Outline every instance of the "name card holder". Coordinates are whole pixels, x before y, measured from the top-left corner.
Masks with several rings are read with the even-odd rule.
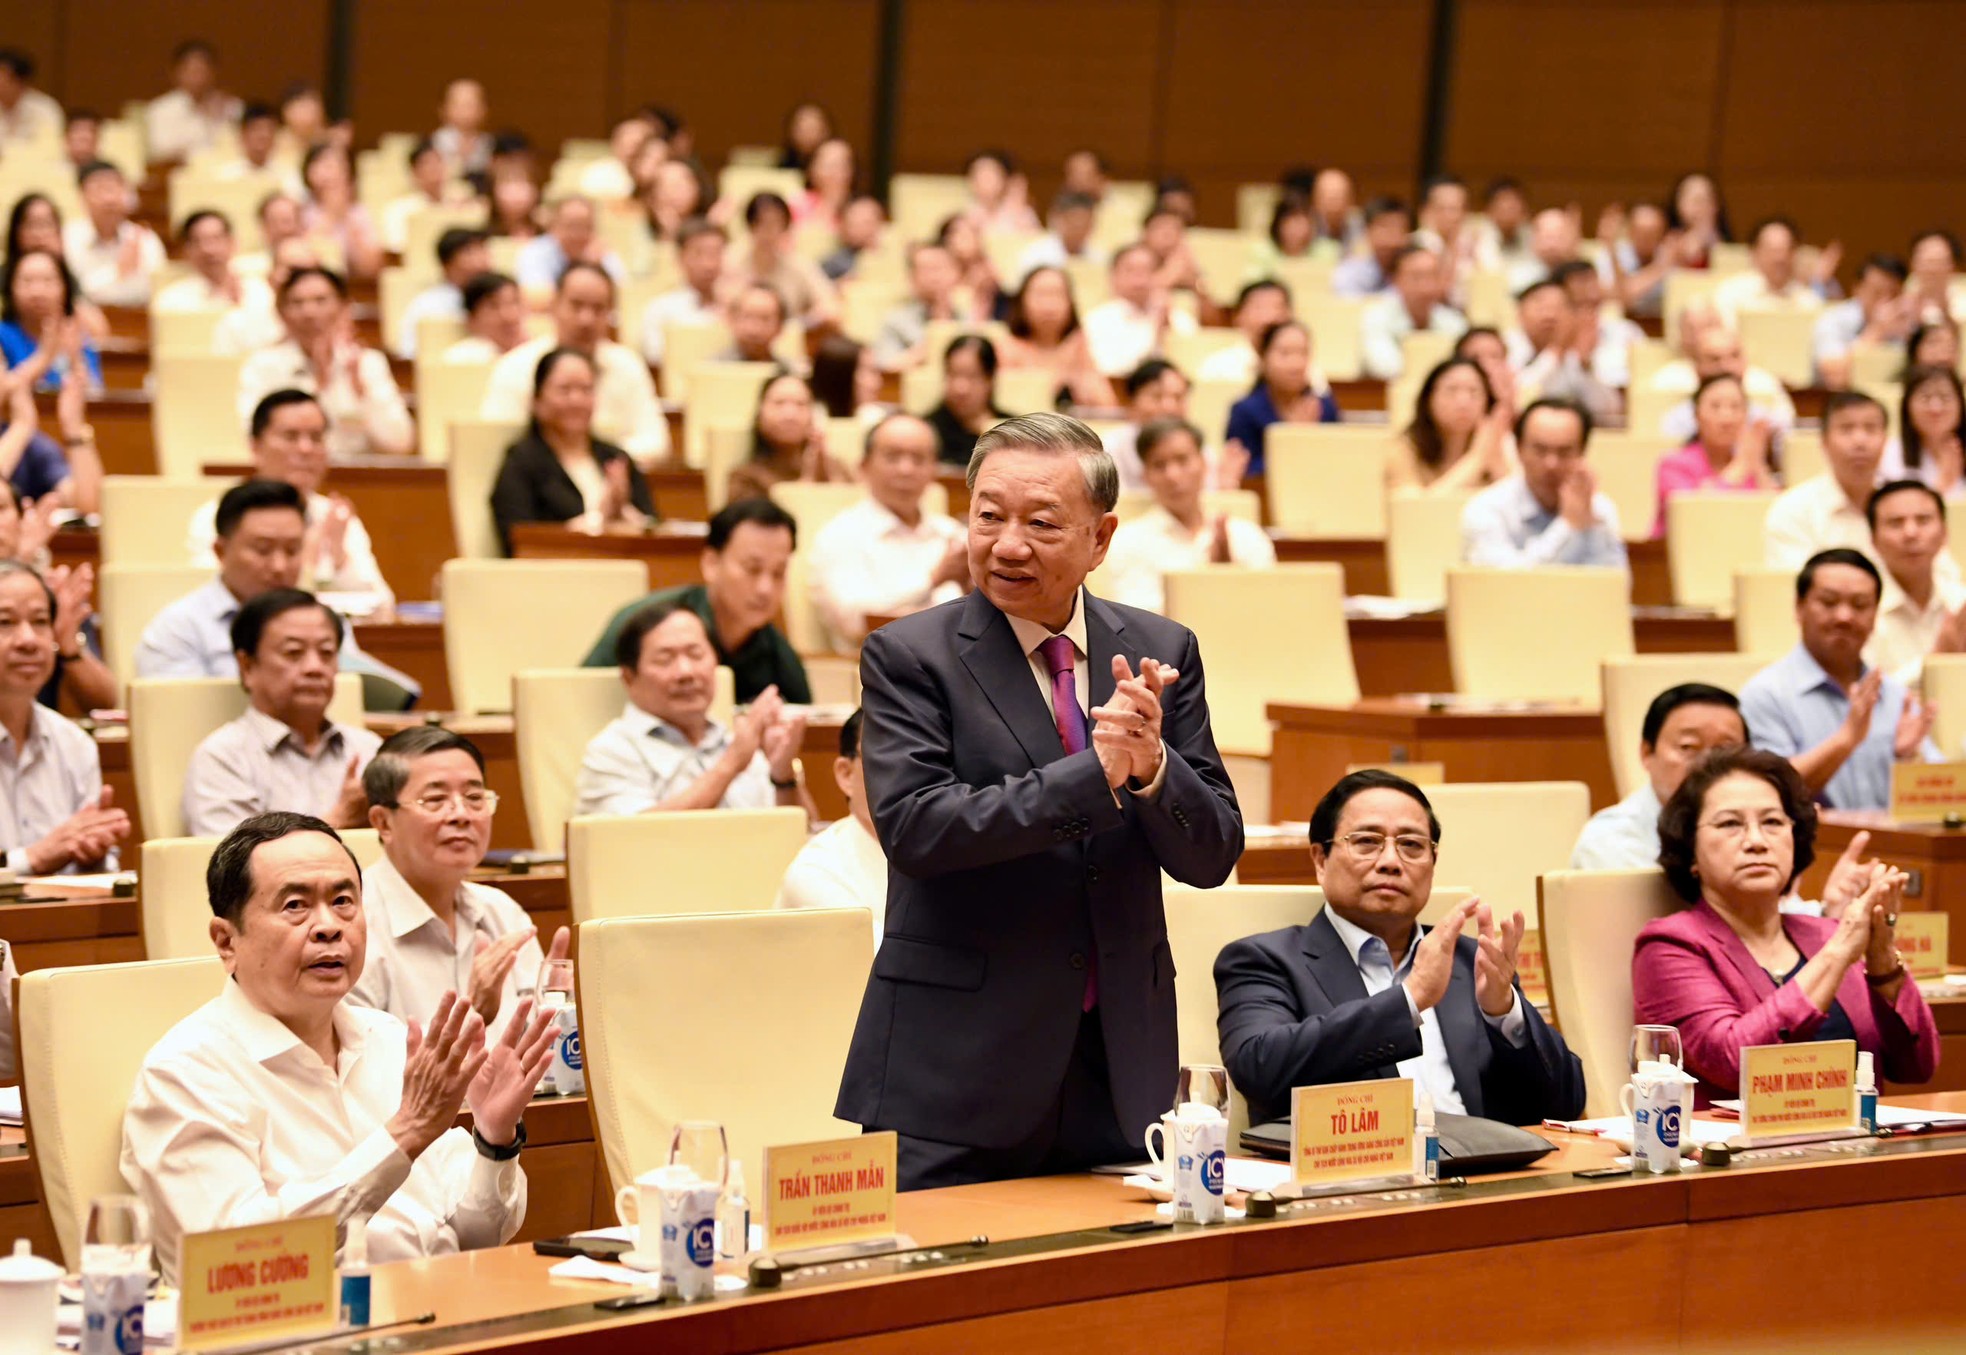
[[[1952,762],[1943,764],[1899,763],[1893,765],[1889,813],[1893,820],[1906,823],[1947,822],[1966,816],[1966,763]]]
[[[1906,911],[1899,914],[1895,931],[1898,948],[1903,957],[1910,979],[1921,983],[1944,979],[1948,970],[1949,913],[1935,911]]]
[[[765,1250],[782,1264],[805,1265],[883,1254],[915,1247],[914,1240],[896,1230],[894,1203],[898,1178],[898,1135],[890,1131],[820,1142],[770,1147],[765,1149],[764,1212]]]
[[[1400,1078],[1294,1088],[1292,1092],[1291,1148],[1292,1184],[1275,1193],[1280,1198],[1301,1198],[1343,1193],[1365,1186],[1410,1186],[1422,1180],[1414,1171],[1414,1085],[1411,1079]]]
[[[1839,1040],[1747,1047],[1741,1054],[1742,1139],[1749,1148],[1824,1141],[1867,1136],[1858,1125],[1855,1068],[1857,1048],[1854,1040]]]
[[[262,1343],[273,1337],[306,1337],[336,1329],[336,1220],[330,1214],[184,1236],[180,1256],[181,1287],[178,1348],[186,1352]]]

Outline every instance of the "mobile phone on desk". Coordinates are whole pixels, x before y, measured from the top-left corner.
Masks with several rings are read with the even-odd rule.
[[[536,1240],[532,1245],[536,1255],[562,1258],[585,1257],[599,1261],[613,1261],[632,1248],[632,1244],[623,1239],[568,1236]]]

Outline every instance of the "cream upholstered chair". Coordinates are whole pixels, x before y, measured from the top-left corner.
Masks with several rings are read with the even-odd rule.
[[[204,462],[244,461],[247,451],[246,429],[237,411],[242,359],[237,356],[220,356],[204,352],[153,352],[151,363],[153,397],[152,418],[157,472],[168,478],[191,479],[200,476]]]
[[[209,932],[211,917],[205,871],[220,839],[215,837],[149,837],[140,848],[140,921],[145,957],[150,961],[195,958],[214,954]],[[363,870],[383,855],[378,833],[373,829],[339,829],[339,835]]]
[[[685,406],[683,455],[688,465],[701,467],[704,463],[706,430],[716,427],[748,429],[753,423],[765,383],[780,370],[775,364],[727,361],[702,361],[688,373],[688,399]]]
[[[1192,227],[1184,234],[1210,299],[1222,305],[1232,304],[1249,268],[1252,254],[1263,233],[1219,228]]]
[[[105,660],[120,685],[126,689],[134,676],[135,654],[145,629],[161,610],[212,580],[214,573],[212,567],[177,564],[105,564],[99,575],[101,631]]]
[[[691,375],[699,365],[715,360],[717,355],[731,350],[734,341],[727,326],[720,320],[709,323],[687,324],[670,323],[664,327],[664,338],[661,393],[666,400],[687,406],[689,400]]]
[[[764,192],[775,193],[789,201],[803,191],[804,183],[798,170],[773,167],[727,164],[718,175],[718,196],[736,204],[740,211],[753,195]]]
[[[623,710],[626,698],[617,667],[582,668],[527,669],[512,676],[516,755],[534,851],[553,853],[565,851],[565,825],[573,816],[577,775],[588,743]],[[727,724],[734,708],[734,677],[729,667],[718,667],[711,716]]]
[[[795,806],[752,810],[712,809],[616,816],[575,816],[567,822],[567,870],[573,918],[578,922],[610,917],[766,910],[774,905],[784,872],[809,837],[806,813]]]
[[[179,311],[150,311],[150,345],[154,351],[201,353],[212,351],[217,327],[226,311],[214,308]]]
[[[1734,653],[1693,653],[1685,654],[1646,654],[1606,660],[1602,666],[1602,705],[1607,741],[1617,792],[1622,799],[1648,780],[1638,752],[1645,714],[1654,698],[1669,688],[1686,683],[1708,683],[1738,695],[1746,680],[1767,664],[1763,657]]]
[[[80,1270],[82,1227],[90,1203],[96,1196],[128,1192],[119,1168],[124,1112],[144,1057],[173,1026],[219,994],[226,975],[215,953],[194,959],[41,969],[20,976],[16,1009],[23,1094],[43,1198],[67,1269]]]
[[[790,514],[797,524],[797,539],[801,550],[809,549],[821,530],[835,517],[869,497],[866,488],[859,484],[786,480],[771,486],[770,497]],[[944,484],[934,480],[926,488],[922,501],[923,512],[941,515],[948,514],[948,491]],[[851,462],[858,459],[856,451],[850,456],[840,458]]]
[[[1293,309],[1297,318],[1309,328],[1312,336],[1312,361],[1329,380],[1350,381],[1361,377],[1361,325],[1366,302],[1364,298],[1342,296],[1329,292],[1302,292],[1293,294]]]
[[[1444,783],[1425,790],[1443,829],[1435,878],[1469,888],[1502,916],[1520,909],[1532,927],[1535,922],[1536,878],[1544,872],[1564,867],[1591,812],[1588,786],[1581,782]]]
[[[761,1179],[764,1148],[849,1136],[859,1131],[831,1114],[873,957],[872,927],[865,909],[821,909],[692,916],[616,918],[581,923],[577,935],[577,982],[590,1109],[611,1185],[618,1187],[666,1160],[673,1126],[682,1119],[713,1119],[724,1125],[730,1157],[745,1163],[750,1180]],[[651,1038],[648,997],[659,990],[666,1010],[727,1014],[713,1039]]]
[[[1937,707],[1931,737],[1948,759],[1966,758],[1966,654],[1935,654],[1927,655],[1923,665],[1922,694],[1924,700]]]
[[[1262,499],[1255,491],[1242,489],[1224,490],[1209,489],[1202,493],[1203,514],[1211,520],[1220,514],[1261,526],[1262,521]],[[1123,490],[1113,510],[1122,524],[1149,512],[1155,505],[1153,493],[1147,490]]]
[[[1600,661],[1631,655],[1635,647],[1627,574],[1621,569],[1595,567],[1556,567],[1524,570],[1457,568],[1447,572],[1446,622],[1449,656],[1457,693],[1488,700],[1570,700],[1594,707],[1600,696]]]
[[[1264,478],[1271,524],[1294,535],[1332,539],[1365,540],[1383,539],[1386,534],[1385,466],[1388,443],[1384,428],[1335,424],[1277,424],[1270,426],[1265,436]]]
[[[1516,307],[1506,274],[1498,269],[1471,271],[1467,281],[1467,317],[1472,325],[1492,327],[1505,332],[1516,324]]]
[[[1435,367],[1452,355],[1457,337],[1444,331],[1418,330],[1405,335],[1400,342],[1402,358],[1401,374],[1417,374],[1422,378]]]
[[[188,527],[197,510],[216,499],[228,487],[224,481],[208,478],[177,480],[156,476],[104,476],[101,486],[100,564],[185,566],[194,563],[187,550]]]
[[[1734,582],[1734,626],[1737,651],[1771,661],[1789,652],[1799,642],[1800,634],[1795,614],[1795,570],[1758,566],[1737,571]]]
[[[1736,317],[1747,362],[1773,374],[1787,387],[1804,390],[1814,384],[1813,343],[1814,325],[1821,312],[1790,307],[1772,309],[1745,309]]]
[[[1163,347],[1166,359],[1186,374],[1192,382],[1203,363],[1217,352],[1238,347],[1246,342],[1240,330],[1230,326],[1210,326],[1184,332],[1171,330],[1165,335]]]
[[[425,460],[438,465],[451,459],[453,425],[479,423],[478,415],[488,383],[492,364],[488,362],[449,362],[419,343],[419,358],[414,368],[419,450]]]
[[[146,838],[172,838],[184,835],[182,796],[186,771],[199,743],[216,729],[244,713],[248,702],[237,678],[139,678],[127,684],[130,761],[139,809]],[[361,678],[354,673],[338,674],[328,714],[333,721],[360,728],[364,719]]]
[[[1621,538],[1627,542],[1650,540],[1657,513],[1657,468],[1659,460],[1673,448],[1668,438],[1613,431],[1593,435],[1588,450],[1588,459],[1598,478],[1598,490],[1611,500],[1618,515]]]
[[[458,419],[449,424],[449,454],[446,469],[446,486],[457,556],[466,560],[495,560],[504,557],[489,501],[507,450],[524,431],[519,425],[473,419]]]
[[[1210,448],[1220,448],[1224,442],[1230,410],[1235,403],[1249,393],[1249,384],[1237,381],[1195,379],[1191,385],[1188,403],[1188,419],[1202,432],[1205,445]]]
[[[1782,438],[1780,455],[1783,480],[1786,485],[1795,486],[1828,470],[1820,430],[1791,430]]]
[[[1666,540],[1673,601],[1678,606],[1714,608],[1726,613],[1733,605],[1733,579],[1737,570],[1755,566],[1763,557],[1763,527],[1776,491],[1735,492],[1703,491],[1672,495],[1666,502]]]
[[[1446,595],[1446,572],[1458,564],[1461,557],[1460,521],[1472,493],[1401,490],[1387,500],[1386,552],[1390,591],[1393,597],[1409,600],[1443,602]]]
[[[1658,869],[1626,871],[1553,871],[1542,876],[1540,905],[1541,931],[1553,1015],[1567,1045],[1582,1061],[1587,1091],[1585,1115],[1593,1117],[1619,1114],[1618,1091],[1629,1079],[1629,1045],[1634,1018],[1631,966],[1638,932],[1649,922],[1681,906]]]
[[[453,560],[446,562],[441,572],[441,593],[445,614],[444,645],[455,709],[468,714],[511,710],[511,678],[521,668],[578,664],[615,614],[648,592],[647,572],[641,561],[628,560]]]

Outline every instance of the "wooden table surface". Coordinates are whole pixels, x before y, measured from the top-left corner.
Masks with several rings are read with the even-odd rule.
[[[1366,697],[1455,691],[1454,680],[1448,652],[1445,611],[1436,610],[1398,617],[1352,615],[1347,623],[1360,692]],[[1635,606],[1633,612],[1635,647],[1639,654],[1670,653],[1735,652],[1736,644],[1732,619],[1696,610]]]

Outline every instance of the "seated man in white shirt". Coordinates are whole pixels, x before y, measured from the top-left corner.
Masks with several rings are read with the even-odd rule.
[[[922,499],[935,478],[939,449],[933,427],[914,415],[892,413],[867,433],[860,470],[868,497],[834,517],[817,534],[811,546],[809,573],[813,600],[823,617],[835,652],[855,655],[867,629],[867,617],[903,615],[959,596],[970,586],[964,527],[949,516],[925,512]]]
[[[1716,283],[1711,299],[1722,320],[1730,326],[1738,325],[1740,313],[1749,310],[1795,309],[1814,311],[1823,307],[1823,297],[1817,287],[1796,271],[1796,255],[1801,233],[1790,219],[1777,216],[1761,221],[1752,232],[1751,267]],[[1832,278],[1841,246],[1833,245],[1824,251]]]
[[[328,718],[345,626],[338,614],[310,594],[285,588],[263,593],[241,606],[231,625],[231,638],[248,704],[246,713],[207,736],[194,751],[185,775],[182,810],[187,835],[220,837],[254,814],[280,809],[320,817],[337,827],[360,827],[368,824],[368,800],[361,781],[361,771],[381,743],[367,728],[344,728]]]
[[[1106,261],[1105,252],[1092,238],[1099,203],[1095,197],[1068,189],[1059,193],[1052,202],[1049,217],[1050,230],[1032,242],[1019,257],[1013,286],[1021,286],[1022,280],[1039,267],[1065,268],[1069,261],[1081,261],[1102,266]]]
[[[1683,395],[1685,399],[1662,414],[1659,430],[1677,445],[1693,440],[1697,431],[1691,398],[1701,382],[1721,373],[1740,378],[1750,402],[1750,418],[1764,421],[1786,433],[1795,426],[1794,404],[1779,379],[1764,369],[1748,364],[1739,334],[1719,317],[1709,301],[1691,303],[1680,314],[1680,342],[1684,356],[1666,364],[1650,378],[1651,390]]]
[[[442,279],[420,292],[405,306],[400,322],[397,350],[399,356],[408,359],[416,358],[418,325],[424,320],[448,319],[463,320],[466,315],[462,288],[472,279],[488,271],[492,262],[485,231],[452,226],[441,233],[434,247]]]
[[[176,1025],[146,1056],[125,1111],[120,1165],[123,1177],[148,1208],[158,1263],[167,1283],[177,1281],[184,1236],[326,1212],[336,1220],[338,1241],[352,1220],[367,1219],[368,1260],[379,1263],[500,1245],[515,1235],[524,1218],[527,1184],[517,1161],[526,1141],[522,1115],[551,1059],[554,1029],[546,1013],[526,1005],[495,1042],[468,1001],[447,1000],[423,1029],[344,1000],[363,971],[368,944],[359,868],[332,828],[316,819],[285,813],[255,816],[220,842],[207,873],[213,942],[229,975],[219,996]],[[469,1106],[473,1130],[454,1127],[459,1111]]]
[[[1166,572],[1229,564],[1250,568],[1268,568],[1276,564],[1275,548],[1261,526],[1228,514],[1207,515],[1203,498],[1209,474],[1199,430],[1182,419],[1161,419],[1148,424],[1138,435],[1138,452],[1156,505],[1137,517],[1123,521],[1114,532],[1105,561],[1107,583],[1103,594],[1113,601],[1159,613],[1165,611],[1164,579]]]
[[[774,363],[785,366],[778,358],[778,347],[788,318],[784,299],[772,284],[754,281],[739,285],[729,304],[728,325],[732,341],[730,346],[714,357],[717,361]]]
[[[1146,425],[1161,419],[1185,420],[1191,384],[1181,370],[1162,358],[1149,358],[1125,377],[1123,387],[1127,398],[1126,421],[1102,432],[1102,443],[1114,461],[1122,491],[1146,490],[1148,486],[1138,449],[1139,433]]]
[[[1526,399],[1540,395],[1575,400],[1590,411],[1594,420],[1610,419],[1620,412],[1621,402],[1616,392],[1594,375],[1590,364],[1597,346],[1598,313],[1573,305],[1559,279],[1551,278],[1534,283],[1517,297],[1519,328],[1505,336],[1516,383]]]
[[[354,1003],[388,1013],[407,1023],[428,1023],[449,993],[465,998],[495,1040],[535,989],[544,959],[527,913],[504,892],[467,879],[487,852],[499,796],[486,786],[483,754],[467,738],[439,726],[422,725],[398,731],[381,744],[363,775],[369,822],[379,833],[385,854],[363,873],[363,898],[369,937],[368,962],[349,996]],[[566,959],[570,933],[563,925],[552,940],[551,958]]]
[[[708,714],[715,689],[716,652],[701,618],[681,603],[655,603],[633,615],[617,636],[616,659],[628,699],[623,714],[589,742],[576,780],[576,814],[622,815],[690,809],[798,806],[813,811],[798,777],[798,755],[806,723],[804,715],[787,715],[776,687],[767,687],[727,728]]]
[[[349,316],[347,283],[339,274],[318,266],[293,269],[278,285],[278,310],[289,337],[249,356],[241,367],[237,407],[240,424],[247,427],[259,402],[274,391],[291,388],[315,395],[329,419],[328,449],[331,459],[340,460],[371,453],[408,453],[415,450],[415,428],[385,354],[361,345]]]
[[[1203,360],[1195,378],[1202,381],[1232,381],[1247,389],[1255,384],[1260,363],[1257,347],[1263,334],[1272,326],[1291,318],[1291,295],[1286,285],[1273,279],[1261,279],[1243,285],[1234,307],[1233,324],[1245,339],[1242,344],[1221,348]]]
[[[651,365],[660,367],[664,360],[667,330],[671,327],[705,327],[723,323],[722,286],[727,238],[724,228],[701,218],[692,218],[683,225],[677,235],[677,256],[683,284],[650,300],[642,315],[640,330],[642,354]]]
[[[269,328],[277,325],[274,293],[265,278],[242,273],[234,267],[236,240],[229,220],[219,211],[200,208],[186,217],[180,229],[182,256],[193,268],[193,273],[163,287],[151,302],[153,312],[227,311],[244,306],[260,314]]]
[[[471,362],[492,363],[527,341],[527,313],[522,294],[515,280],[503,273],[485,272],[469,280],[462,291],[467,336],[446,347],[440,358],[446,363]]]
[[[64,117],[60,104],[44,91],[34,88],[31,83],[36,73],[35,62],[26,52],[12,47],[0,50],[0,143],[33,147],[49,145],[60,140],[64,127]]]
[[[1418,331],[1457,337],[1468,328],[1465,318],[1443,303],[1445,293],[1439,256],[1428,246],[1408,242],[1393,255],[1390,291],[1368,303],[1361,318],[1361,361],[1367,377],[1391,381],[1404,371],[1403,338]]]
[[[1953,571],[1937,569],[1938,559],[1949,556],[1946,504],[1939,492],[1916,479],[1902,479],[1881,486],[1867,499],[1866,512],[1876,559],[1882,564],[1883,584],[1874,630],[1863,654],[1866,663],[1898,678],[1908,689],[1921,689],[1925,657],[1931,653],[1966,653],[1966,586]]]
[[[219,181],[262,180],[269,189],[300,196],[305,192],[294,163],[279,156],[280,114],[272,105],[261,103],[245,105],[240,117],[238,132],[238,155],[211,166],[210,175]]]
[[[411,191],[383,205],[377,227],[385,250],[401,255],[407,250],[411,220],[424,210],[468,203],[472,197],[470,186],[451,177],[448,163],[433,141],[427,138],[418,142],[408,153]]]
[[[521,425],[531,418],[534,377],[540,358],[557,347],[571,348],[592,357],[597,371],[594,434],[619,445],[644,469],[669,451],[668,425],[647,365],[636,351],[609,338],[617,299],[615,280],[604,268],[590,262],[574,262],[560,276],[549,312],[555,332],[524,342],[502,356],[491,371],[481,409],[482,419]]]
[[[1861,392],[1839,391],[1826,398],[1822,416],[1822,442],[1827,470],[1787,488],[1770,506],[1764,525],[1764,559],[1767,566],[1794,572],[1819,551],[1843,546],[1869,553],[1873,546],[1865,509],[1876,484],[1886,445],[1887,417],[1883,404]]]
[[[1155,288],[1155,257],[1145,244],[1134,242],[1115,253],[1110,268],[1112,298],[1087,312],[1083,322],[1094,364],[1103,375],[1120,378],[1151,356],[1158,355],[1168,329],[1187,334],[1195,329],[1194,319],[1185,312],[1171,310],[1169,295]]]
[[[351,502],[345,496],[320,492],[329,465],[326,446],[327,418],[316,399],[305,392],[289,389],[270,393],[254,409],[249,429],[254,478],[292,484],[306,503],[307,529],[298,579],[311,591],[346,595],[340,605],[359,615],[387,614],[395,599],[381,572],[370,536]],[[186,536],[189,562],[206,566],[217,563],[216,497],[194,513]]]
[[[581,262],[597,266],[618,283],[627,275],[621,262],[598,233],[595,205],[587,197],[575,195],[560,199],[551,206],[547,230],[519,247],[514,271],[523,291],[531,298],[544,299],[554,294],[563,274],[572,263]]]
[[[928,358],[925,342],[928,324],[937,321],[952,321],[965,318],[956,308],[954,296],[963,274],[950,250],[936,242],[920,242],[910,248],[908,257],[910,297],[888,313],[884,318],[871,344],[875,359],[883,371],[902,371],[922,365]]]
[[[216,144],[227,127],[238,120],[242,104],[218,88],[218,60],[215,48],[203,39],[191,38],[179,44],[172,53],[173,90],[149,102],[145,115],[147,155],[150,161],[183,161],[193,153]]]
[[[862,907],[871,911],[877,948],[882,934],[887,891],[887,862],[868,808],[860,746],[863,713],[857,708],[840,729],[839,754],[833,762],[833,777],[847,803],[849,813],[810,839],[787,868],[775,905],[780,908]]]
[[[1592,421],[1586,409],[1572,401],[1545,398],[1534,401],[1516,418],[1515,437],[1521,469],[1474,495],[1462,514],[1463,557],[1469,564],[1505,568],[1528,568],[1546,565],[1596,565],[1629,568],[1615,504],[1596,488],[1596,474],[1585,459]]]
[[[166,262],[166,250],[153,230],[131,219],[132,196],[120,168],[100,159],[79,167],[77,178],[84,212],[63,227],[63,254],[85,298],[98,306],[135,307],[149,303],[154,277]]]
[[[1614,391],[1622,391],[1630,385],[1630,356],[1633,345],[1646,338],[1640,327],[1619,314],[1605,315],[1605,282],[1596,268],[1582,259],[1560,265],[1551,276],[1562,288],[1571,307],[1577,336],[1574,348],[1595,381]]]
[[[1356,248],[1333,269],[1331,285],[1336,296],[1365,297],[1384,290],[1390,284],[1390,271],[1394,256],[1408,240],[1412,219],[1405,204],[1395,198],[1383,196],[1369,200],[1364,209],[1364,235]]]
[[[1639,753],[1647,779],[1621,801],[1596,813],[1587,823],[1573,849],[1569,868],[1581,870],[1644,869],[1658,865],[1659,845],[1658,820],[1662,805],[1669,800],[1693,765],[1712,748],[1746,746],[1749,735],[1735,696],[1726,690],[1703,683],[1683,683],[1659,693],[1649,705],[1642,722]]]

